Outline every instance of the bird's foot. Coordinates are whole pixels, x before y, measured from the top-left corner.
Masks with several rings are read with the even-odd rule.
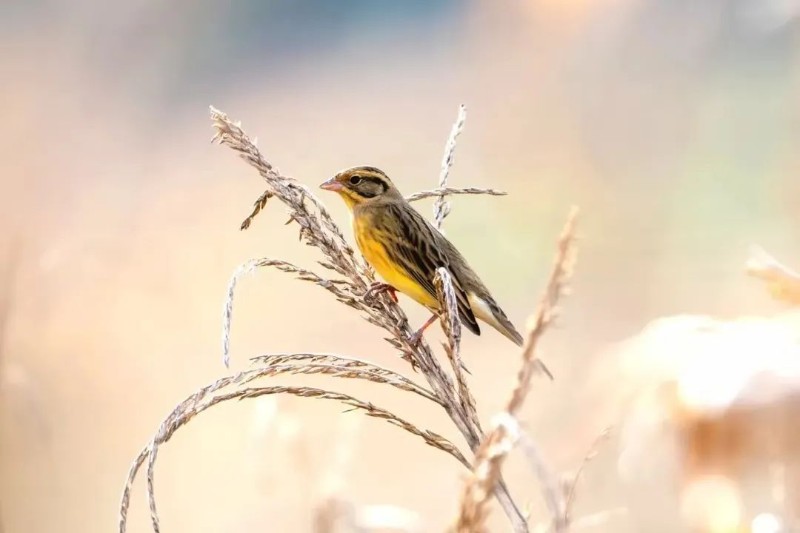
[[[399,301],[394,287],[388,284],[380,282],[373,282],[362,298],[367,302],[371,302],[375,300],[379,294],[386,292],[395,303]]]
[[[409,337],[409,345],[413,347],[418,347],[422,339],[424,332],[438,317],[438,315],[434,313],[418,330]]]

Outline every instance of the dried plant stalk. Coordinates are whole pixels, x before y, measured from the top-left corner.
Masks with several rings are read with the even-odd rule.
[[[445,148],[439,180],[439,188],[444,189],[447,185],[448,176],[454,160],[454,155],[458,137],[461,133],[466,119],[466,108],[462,103],[459,107],[457,120],[453,126]],[[434,217],[436,228],[441,231],[444,219],[451,212],[451,207],[449,203],[445,201],[445,194],[439,194],[434,203]]]
[[[441,403],[432,394],[407,378],[397,379],[389,376],[380,371],[374,371],[344,367],[328,364],[317,364],[308,363],[301,365],[277,365],[273,364],[266,367],[255,370],[253,375],[243,380],[242,385],[263,377],[273,377],[279,375],[312,375],[317,374],[352,379],[359,379],[392,386],[401,390],[414,393],[435,403]]]
[[[470,416],[474,425],[480,430],[480,424],[477,414],[475,401],[467,383],[463,364],[460,353],[461,335],[461,325],[458,315],[457,300],[449,271],[445,268],[439,268],[434,282],[437,292],[437,296],[443,310],[442,319],[443,329],[449,341],[444,345],[445,351],[449,359],[458,389],[459,398],[462,403],[462,407]]]
[[[234,272],[229,283],[224,304],[222,346],[223,344],[223,362],[227,368],[230,363],[230,339],[234,297],[237,284],[241,278],[259,268],[272,267],[286,273],[295,274],[299,280],[311,282],[325,289],[335,296],[337,300],[349,306],[360,310],[363,304],[356,295],[352,284],[342,280],[331,280],[325,279],[313,272],[296,266],[286,261],[261,258],[247,261],[238,267]]]
[[[433,197],[439,197],[453,195],[478,195],[501,196],[507,195],[506,192],[488,188],[457,188],[446,187],[425,191],[421,191],[405,197],[407,201],[412,202]]]
[[[530,383],[537,368],[536,349],[539,340],[546,330],[556,318],[558,301],[565,292],[566,285],[571,277],[576,257],[575,238],[574,232],[578,211],[577,207],[573,207],[570,211],[565,225],[558,240],[556,256],[547,286],[537,309],[528,326],[529,331],[523,347],[522,354],[523,363],[518,374],[517,383],[507,407],[507,412],[513,416],[517,414],[525,399],[530,388]]]
[[[356,409],[362,410],[368,416],[385,420],[390,423],[422,438],[428,445],[446,452],[451,455],[463,465],[468,466],[469,462],[465,459],[459,449],[448,440],[433,431],[420,429],[415,425],[401,418],[388,410],[380,408],[368,402],[364,402],[346,394],[308,387],[288,387],[276,386],[274,387],[262,387],[240,390],[229,394],[230,398],[252,398],[272,394],[291,394],[296,396],[332,400],[337,400]],[[222,397],[221,402],[228,398]]]
[[[517,377],[517,383],[507,404],[505,412],[500,414],[493,430],[484,440],[476,453],[471,476],[465,485],[459,514],[454,529],[460,533],[485,531],[485,522],[488,515],[488,501],[499,480],[502,463],[518,438],[519,432],[516,416],[526,397],[530,387],[530,383],[536,369],[536,348],[541,337],[556,316],[556,307],[571,274],[575,256],[574,241],[574,227],[578,209],[573,207],[570,212],[558,242],[557,253],[547,286],[536,311],[530,322],[527,336],[522,351],[522,365]]]
[[[291,354],[273,354],[256,357],[252,360],[266,366],[255,371],[264,372],[263,376],[285,374],[323,374],[339,377],[362,379],[375,382],[388,384],[405,391],[412,392],[436,403],[440,403],[439,399],[431,392],[413,381],[398,373],[368,362],[355,359],[342,357],[334,354],[304,353],[295,353]],[[259,375],[241,383],[256,379],[263,375]]]
[[[763,281],[774,298],[793,305],[800,305],[800,274],[781,263],[761,248],[754,246],[751,250],[751,255],[746,264],[746,273]]]

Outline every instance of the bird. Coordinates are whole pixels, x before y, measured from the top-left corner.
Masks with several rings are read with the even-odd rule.
[[[455,246],[408,202],[383,170],[370,166],[357,166],[340,172],[320,185],[321,189],[338,193],[350,211],[356,243],[364,258],[385,281],[374,286],[377,291],[388,291],[395,301],[397,290],[430,310],[433,314],[412,337],[413,344],[419,342],[426,328],[437,319],[441,311],[434,283],[437,269],[444,266],[451,275],[453,288],[456,295],[458,316],[462,324],[474,334],[480,335],[479,320],[491,326],[519,347],[523,345],[523,337],[491,295],[488,289]],[[552,375],[542,362],[538,367],[552,379]]]

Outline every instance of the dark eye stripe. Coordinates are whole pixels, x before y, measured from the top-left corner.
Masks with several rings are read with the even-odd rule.
[[[362,177],[362,180],[370,182],[376,184],[380,185],[381,191],[381,192],[385,192],[388,188],[388,187],[386,183],[382,178],[371,176],[364,176],[366,177]]]

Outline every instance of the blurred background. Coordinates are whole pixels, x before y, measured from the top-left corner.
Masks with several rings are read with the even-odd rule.
[[[558,379],[536,382],[523,422],[555,470],[573,472],[602,428],[623,425],[641,385],[652,381],[645,348],[625,342],[661,316],[701,315],[713,321],[780,320],[790,333],[786,352],[797,356],[798,323],[785,320],[786,308],[742,272],[749,245],[756,242],[790,265],[800,265],[800,0],[528,0],[513,2],[434,0],[282,0],[223,2],[41,0],[0,5],[3,126],[0,130],[0,319],[0,527],[3,532],[102,532],[116,529],[119,499],[129,464],[173,407],[198,388],[226,374],[220,356],[222,302],[230,273],[245,260],[266,255],[314,267],[315,252],[300,244],[280,205],[270,203],[247,232],[237,229],[263,188],[258,175],[227,149],[210,144],[209,103],[239,120],[274,165],[312,187],[344,167],[367,163],[384,169],[405,193],[433,186],[458,104],[467,104],[468,118],[457,148],[450,184],[507,189],[509,197],[457,197],[444,228],[520,327],[533,309],[550,267],[553,245],[571,203],[581,206],[579,267],[558,327],[545,336],[542,355]],[[442,531],[454,517],[465,472],[455,461],[395,428],[328,403],[282,397],[218,406],[183,428],[159,455],[156,489],[164,531],[313,531],[315,511],[332,495],[355,506],[392,505],[406,510],[419,531]],[[233,369],[264,352],[317,350],[363,357],[397,370],[408,371],[376,330],[317,289],[278,273],[262,272],[241,282],[233,329]],[[613,511],[586,531],[684,531],[672,499],[677,488],[642,456],[627,470],[619,465],[626,444],[616,433],[588,466],[577,494],[575,517]],[[493,331],[465,339],[464,352],[482,417],[487,420],[505,403],[519,363],[517,350]],[[346,390],[462,443],[444,414],[382,388],[307,377],[277,380]],[[513,455],[505,468],[512,491],[540,523],[546,519],[537,483],[524,458]],[[128,531],[150,531],[144,487],[136,484]],[[349,217],[338,198],[322,196],[344,226]],[[647,476],[648,492],[639,494],[624,473]],[[414,321],[427,317],[413,302],[400,300]],[[741,522],[748,524],[763,508],[740,508]],[[491,530],[505,531],[507,521],[495,508]],[[736,342],[708,350],[734,356]],[[675,335],[654,341],[663,348]],[[711,373],[727,370],[724,358]],[[429,215],[430,201],[416,206]]]

